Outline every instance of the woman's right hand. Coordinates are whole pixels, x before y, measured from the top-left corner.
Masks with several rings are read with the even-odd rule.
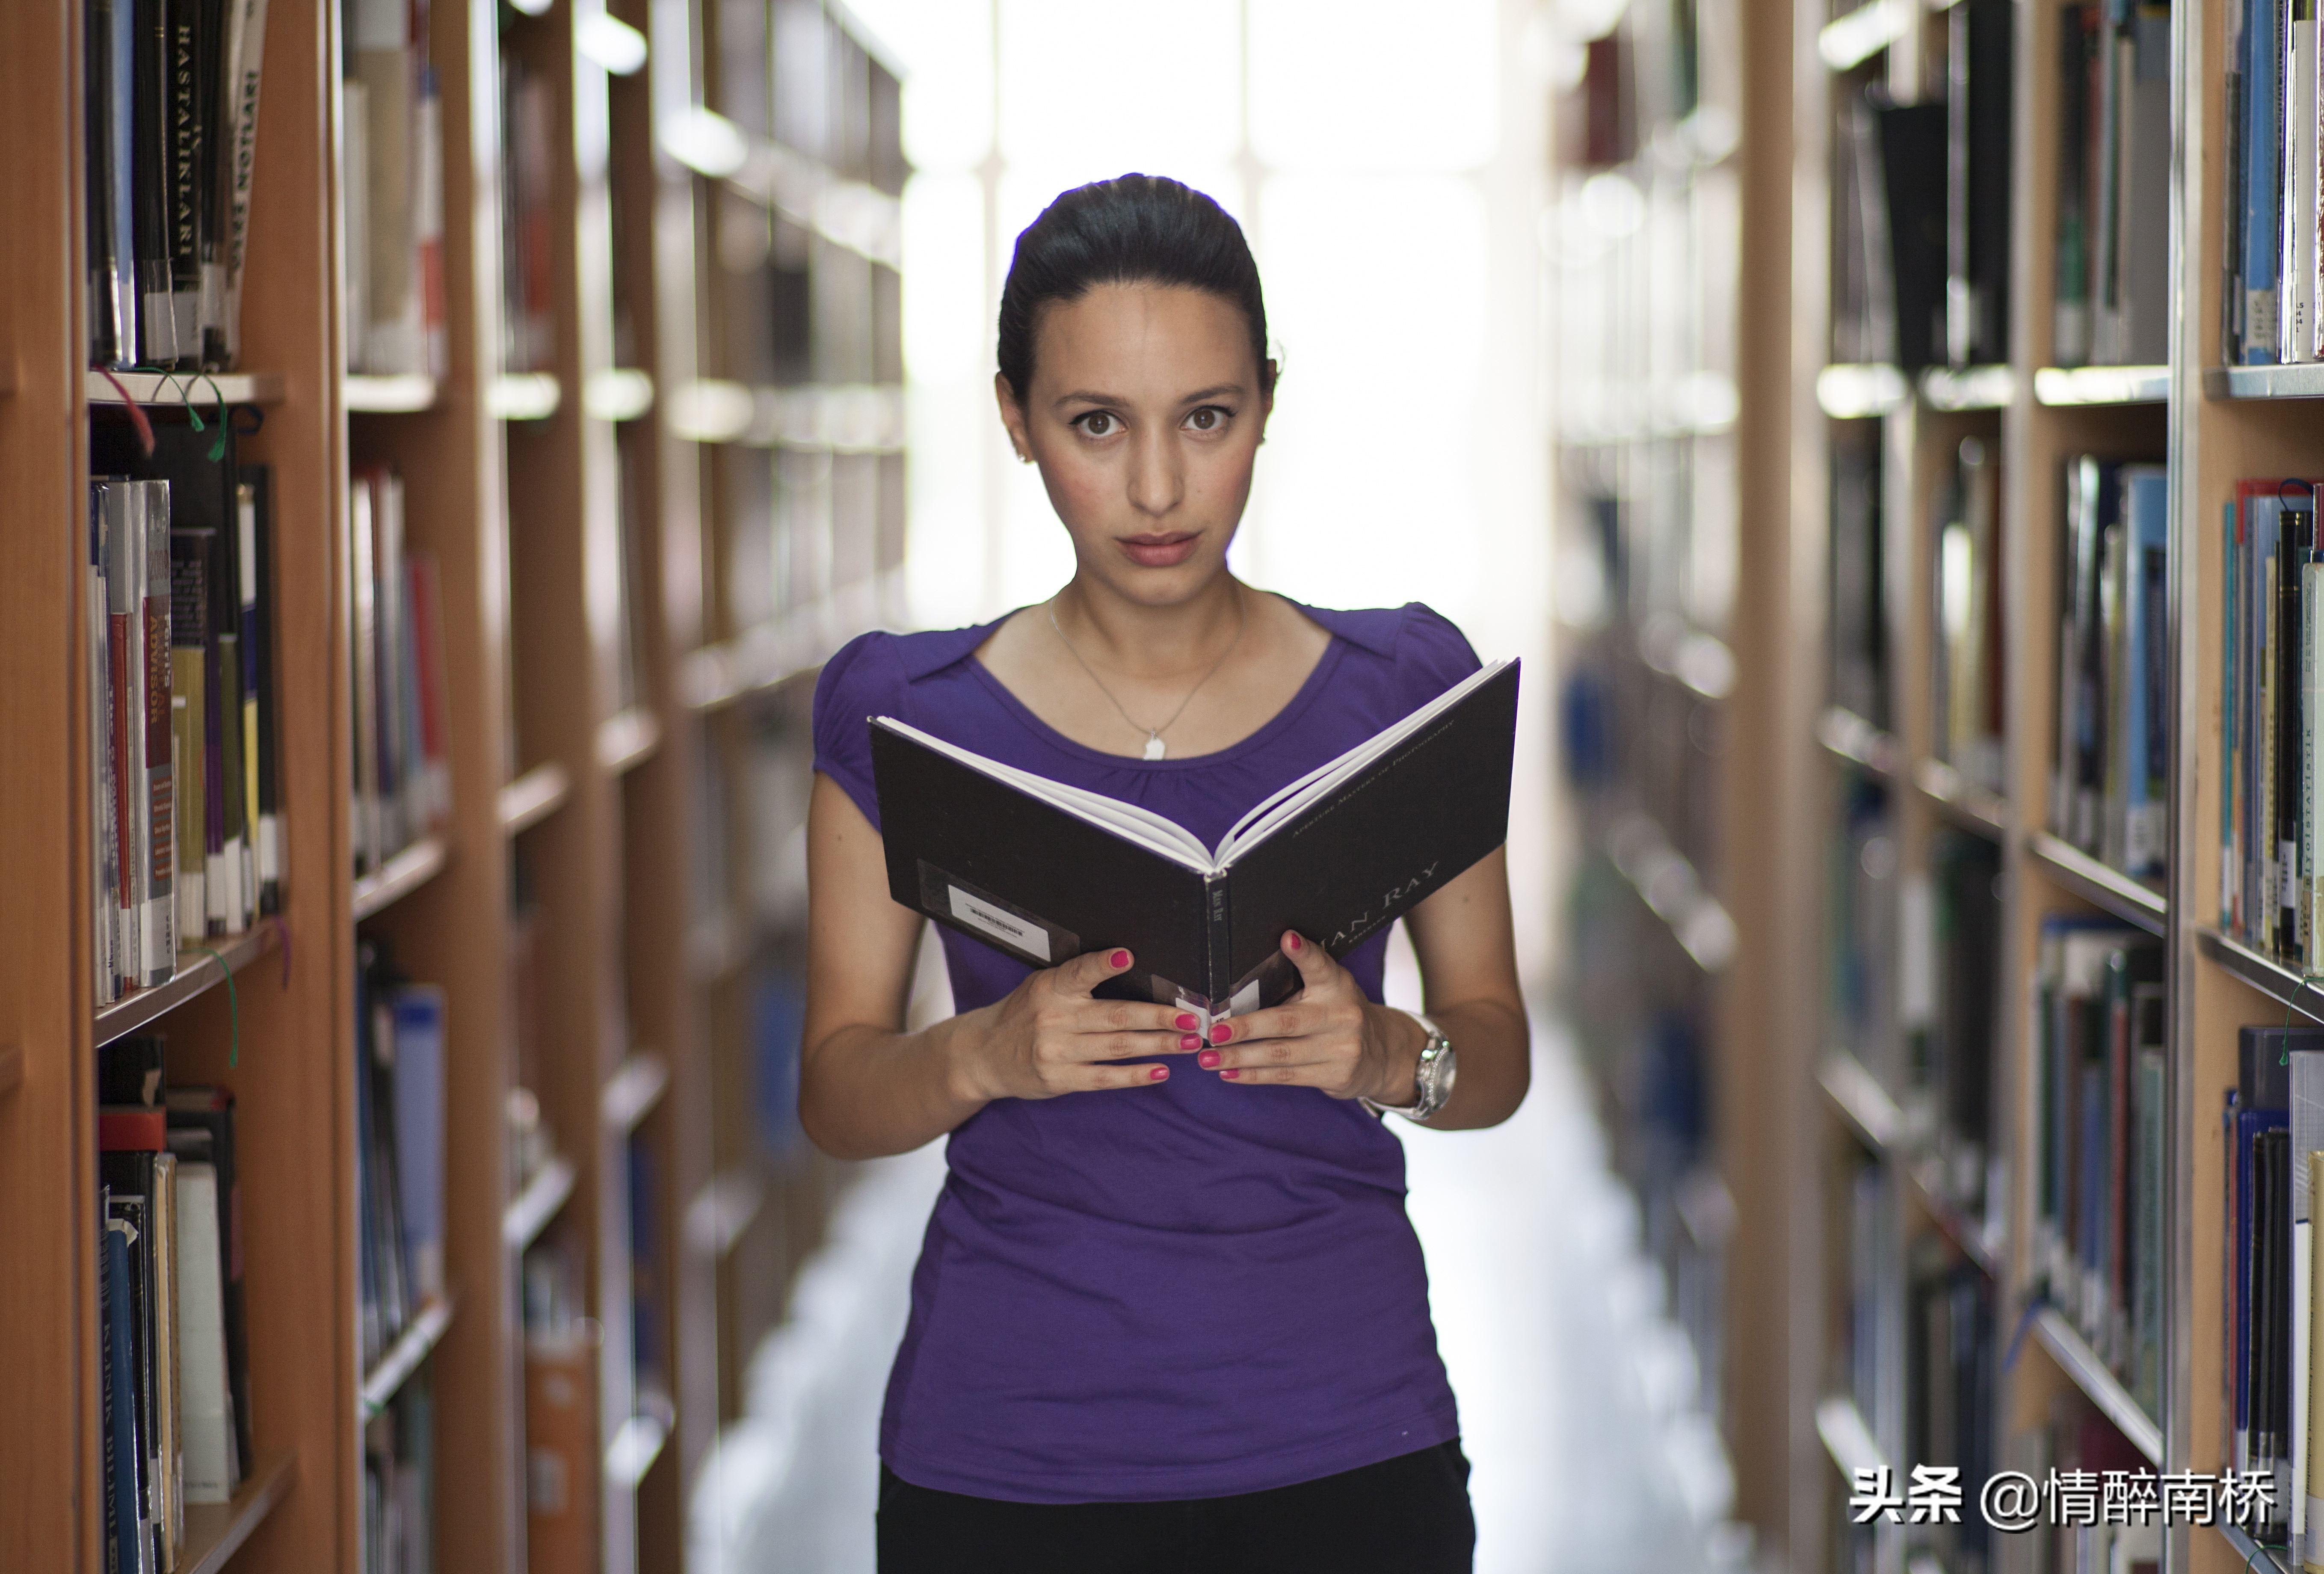
[[[954,1061],[952,1082],[958,1096],[980,1103],[1001,1097],[1046,1099],[1067,1093],[1154,1086],[1168,1079],[1168,1067],[1151,1063],[1109,1064],[1125,1058],[1194,1052],[1202,1047],[1195,1016],[1175,1006],[1092,997],[1094,987],[1128,970],[1133,960],[1129,951],[1118,949],[1088,953],[1056,967],[1032,973],[1005,997],[988,1008],[980,1030],[963,1035]]]

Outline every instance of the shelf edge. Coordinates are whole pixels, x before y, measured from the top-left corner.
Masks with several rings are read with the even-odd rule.
[[[634,1130],[659,1102],[669,1085],[670,1074],[667,1060],[649,1051],[634,1051],[628,1054],[601,1092],[601,1116],[608,1130],[623,1135]]]
[[[2248,948],[2209,925],[2197,930],[2200,952],[2246,984],[2310,1019],[2324,1023],[2324,990],[2287,967]]]
[[[1997,841],[2006,841],[2010,809],[2006,800],[1963,776],[1955,767],[1933,758],[1923,758],[1916,764],[1913,782],[1918,792],[1950,819],[1965,829]]]
[[[364,1376],[358,1393],[358,1421],[379,1414],[440,1340],[450,1323],[454,1307],[447,1295],[429,1301]]]
[[[1852,1481],[1859,1472],[1881,1472],[1889,1468],[1888,1463],[1852,1399],[1833,1393],[1818,1402],[1813,1414],[1817,1431],[1833,1465]]]
[[[181,1556],[174,1574],[218,1574],[287,1494],[296,1474],[297,1455],[291,1452],[263,1453],[258,1466],[226,1505],[189,1504],[184,1506],[189,1526],[187,1548],[189,1551],[197,1522],[224,1521],[213,1528],[212,1538],[198,1556]]]
[[[2147,1415],[2056,1307],[2045,1305],[2036,1313],[2034,1327],[2036,1337],[2068,1376],[2150,1461],[2161,1467],[2163,1449],[2159,1425]]]
[[[1900,1137],[1904,1123],[1902,1108],[1856,1056],[1840,1049],[1827,1052],[1816,1069],[1817,1079],[1836,1109],[1875,1153],[1886,1156]]]
[[[552,1157],[503,1211],[503,1235],[505,1246],[519,1253],[528,1248],[569,1200],[577,1179],[577,1171],[568,1160]]]
[[[2160,938],[2166,932],[2168,914],[2167,900],[2047,831],[2034,831],[2025,838],[2025,847],[2034,863],[2043,867],[2049,876],[2081,898]]]
[[[353,914],[357,922],[375,915],[438,875],[448,862],[448,848],[439,836],[426,836],[392,856],[376,872],[355,879],[352,899]]]
[[[136,990],[95,1011],[93,1040],[98,1047],[122,1038],[215,987],[229,973],[238,973],[279,948],[282,920],[279,915],[269,915],[239,936],[224,937],[216,957],[204,950],[180,951],[173,978],[163,984]],[[224,958],[226,973],[217,967],[218,958]]]
[[[563,806],[570,792],[570,776],[562,764],[553,761],[538,765],[500,788],[497,801],[498,813],[503,834],[513,837],[540,823]]]

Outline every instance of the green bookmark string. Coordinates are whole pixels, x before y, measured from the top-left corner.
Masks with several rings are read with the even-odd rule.
[[[224,976],[229,1004],[232,1035],[230,1041],[229,1069],[238,1068],[239,1035],[238,999],[234,972],[223,955],[206,945],[189,948],[208,957],[216,962]]]

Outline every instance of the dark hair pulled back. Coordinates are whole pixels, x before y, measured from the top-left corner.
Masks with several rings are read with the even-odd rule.
[[[1167,177],[1129,173],[1062,192],[1018,238],[999,313],[998,359],[1000,372],[1020,401],[1030,392],[1038,314],[1046,304],[1077,301],[1093,286],[1108,283],[1148,283],[1203,290],[1240,308],[1246,319],[1263,392],[1271,393],[1273,380],[1267,354],[1266,318],[1259,272],[1240,227],[1212,198]]]

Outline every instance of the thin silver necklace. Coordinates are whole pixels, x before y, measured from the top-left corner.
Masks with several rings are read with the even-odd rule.
[[[1235,598],[1239,615],[1238,632],[1218,659],[1205,671],[1168,718],[1157,727],[1149,727],[1133,718],[1110,689],[1064,634],[1055,614],[1055,598],[1046,605],[1048,618],[1060,642],[1130,727],[1147,736],[1142,757],[1151,760],[1166,758],[1167,747],[1163,736],[1183,715],[1195,695],[1237,648],[1247,626],[1247,610],[1238,592]]]

